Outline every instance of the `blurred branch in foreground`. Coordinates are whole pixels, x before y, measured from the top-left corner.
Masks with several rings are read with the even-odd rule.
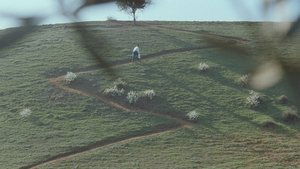
[[[8,47],[12,45],[23,38],[27,35],[34,32],[35,30],[35,25],[40,22],[38,21],[41,20],[36,17],[32,17],[24,18],[11,15],[4,15],[22,22],[20,27],[10,29],[7,33],[0,37],[0,49],[2,49]]]
[[[261,30],[255,30],[253,34],[257,39],[253,46],[237,43],[229,43],[220,37],[220,39],[210,36],[203,36],[207,42],[223,50],[235,53],[242,57],[249,57],[254,58],[257,60],[265,59],[263,62],[259,61],[257,66],[253,68],[250,80],[253,88],[260,90],[272,87],[278,83],[285,76],[286,76],[296,97],[296,101],[300,99],[300,79],[299,81],[300,66],[295,66],[294,61],[285,59],[280,52],[279,48],[285,45],[299,33],[300,25],[300,11],[293,11],[297,13],[294,21],[284,20],[282,22],[263,24],[262,23]],[[104,38],[96,38],[87,28],[84,23],[79,23],[81,11],[92,6],[115,2],[120,5],[121,2],[127,4],[126,10],[129,4],[134,7],[129,10],[135,17],[135,11],[140,8],[143,8],[150,3],[150,1],[142,0],[131,0],[138,3],[129,3],[129,0],[83,0],[81,4],[76,8],[72,10],[66,8],[73,2],[65,0],[58,0],[59,6],[63,15],[73,22],[73,27],[81,38],[80,40],[82,45],[96,61],[98,66],[104,68],[113,78],[116,73],[100,51],[104,48],[105,40]],[[12,45],[27,35],[35,31],[36,24],[42,19],[36,16],[24,18],[7,14],[6,16],[22,22],[21,26],[16,28],[11,29],[5,34],[0,37],[0,49],[8,47]],[[271,13],[281,14],[284,9],[291,0],[265,0],[261,2],[262,12],[266,14]],[[237,3],[234,7],[241,10],[246,11],[247,15],[252,15],[245,5],[240,2],[234,1]],[[298,56],[299,52],[299,47],[296,53],[291,53],[295,56]],[[273,38],[279,36],[281,38]],[[256,53],[252,53],[254,49]],[[300,6],[300,1],[297,2]],[[299,106],[300,108],[300,102],[298,101]],[[271,56],[268,52],[272,53]]]
[[[237,54],[241,57],[248,57],[254,58],[257,66],[253,67],[250,71],[250,84],[252,88],[259,90],[266,89],[272,87],[281,81],[285,77],[290,85],[291,90],[294,95],[297,106],[300,108],[300,80],[299,76],[300,72],[300,66],[296,64],[299,60],[299,49],[289,55],[293,55],[294,59],[289,61],[285,55],[284,57],[279,49],[288,44],[292,38],[297,37],[300,27],[300,11],[286,10],[288,3],[293,3],[293,0],[265,0],[261,2],[262,7],[262,11],[266,16],[268,13],[275,14],[282,14],[282,11],[296,12],[297,17],[295,21],[286,20],[282,20],[279,22],[273,22],[264,24],[256,31],[252,31],[257,39],[253,47],[249,45],[241,46],[238,44],[233,44],[227,43],[219,39],[213,39],[209,37],[205,37],[208,42],[224,51],[229,51]],[[234,1],[234,7],[238,9],[240,7],[249,15],[253,16],[243,3]],[[251,32],[248,27],[244,27],[249,33]],[[252,48],[252,52],[244,52],[249,50]],[[299,39],[296,39],[296,44],[299,43]],[[285,18],[287,16],[281,16],[281,18]],[[300,1],[297,2],[300,6]]]

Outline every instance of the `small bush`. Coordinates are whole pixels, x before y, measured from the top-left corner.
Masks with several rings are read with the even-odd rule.
[[[258,107],[261,103],[261,96],[256,92],[252,90],[249,92],[249,95],[246,100],[247,100],[247,104],[250,105],[251,109],[252,108]]]
[[[32,111],[30,109],[26,108],[24,109],[19,113],[21,117],[27,117],[31,115]]]
[[[130,104],[134,104],[138,102],[140,100],[142,100],[147,101],[144,99],[147,99],[152,100],[156,95],[155,91],[153,90],[147,90],[138,92],[134,91],[130,91],[127,95],[127,99]]]
[[[71,72],[67,72],[67,73],[64,78],[65,78],[66,85],[67,84],[69,84],[76,80],[77,76],[75,73]]]
[[[204,72],[208,70],[210,68],[208,64],[204,63],[199,63],[198,68],[197,69],[202,72]]]
[[[105,89],[103,92],[103,94],[110,96],[122,96],[125,92],[125,90],[124,89],[120,89],[116,87],[118,86],[113,86],[113,87]]]
[[[141,97],[145,97],[150,99],[151,101],[156,95],[156,94],[154,90],[146,90],[142,92],[141,93]]]
[[[264,128],[269,129],[273,129],[277,127],[277,125],[274,121],[270,120],[267,120],[263,122],[262,121],[261,126]]]
[[[127,94],[127,99],[130,104],[134,104],[137,103],[137,102],[139,99],[141,97],[139,92],[131,91]]]
[[[107,21],[117,21],[117,19],[112,16],[108,16],[107,19]]]
[[[278,100],[277,98],[278,103],[283,104],[287,104],[289,99],[288,98],[287,96],[283,95],[279,97],[278,96]]]
[[[114,86],[115,86],[119,89],[123,89],[127,87],[127,83],[123,80],[120,78],[119,78],[114,82]]]
[[[283,120],[287,122],[294,122],[298,120],[299,120],[299,115],[298,115],[296,110],[292,109],[289,110],[282,113]]]
[[[249,81],[249,75],[245,75],[241,76],[238,80],[238,83],[242,86],[244,87],[248,85]]]
[[[127,83],[120,78],[118,78],[118,79],[114,81],[113,86],[104,90],[103,93],[104,94],[110,96],[120,96],[124,95],[125,91],[125,89],[124,89],[127,85]]]
[[[200,120],[199,119],[200,115],[198,112],[194,110],[195,111],[192,111],[186,114],[187,118],[192,121]]]

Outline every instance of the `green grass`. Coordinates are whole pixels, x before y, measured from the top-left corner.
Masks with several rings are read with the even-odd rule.
[[[138,140],[105,146],[53,164],[47,164],[41,168],[71,168],[77,165],[81,168],[237,168],[300,168],[300,162],[299,123],[290,124],[283,121],[281,113],[289,109],[289,105],[276,104],[276,98],[281,95],[290,95],[289,87],[283,82],[272,88],[259,92],[267,96],[266,101],[256,109],[250,109],[246,102],[249,90],[241,86],[235,81],[253,67],[245,58],[229,53],[222,53],[213,48],[187,52],[170,54],[136,63],[114,67],[118,75],[128,83],[131,90],[141,91],[147,89],[153,89],[159,97],[159,101],[155,101],[152,111],[171,112],[180,118],[185,118],[186,113],[196,109],[200,114],[200,119],[191,129],[183,128]],[[110,107],[95,98],[73,94],[55,88],[47,81],[47,75],[60,71],[64,72],[96,64],[81,47],[73,31],[63,25],[39,27],[39,31],[27,37],[13,46],[1,52],[0,57],[1,64],[0,107],[1,112],[0,121],[1,168],[18,168],[53,156],[73,149],[80,146],[85,146],[97,141],[133,135],[149,131],[162,124],[172,124],[176,122],[146,112],[124,112]],[[201,37],[191,33],[150,26],[143,27],[119,26],[105,22],[91,22],[89,29],[97,36],[103,35],[107,42],[103,55],[110,61],[126,59],[130,55],[131,49],[136,43],[140,43],[142,54],[156,53],[163,50],[208,45]],[[229,23],[157,22],[165,26],[190,30],[203,30],[222,35],[236,36],[251,40],[249,45],[253,45],[257,24]],[[80,74],[79,77],[93,82],[100,91],[111,85],[112,81],[103,70],[97,70],[90,73]],[[199,72],[196,68],[199,62],[206,62],[211,68],[206,72]],[[24,118],[20,117],[19,112],[25,108],[30,108],[33,112],[31,116]],[[264,128],[263,124],[269,120],[276,124],[275,128]],[[292,42],[287,50],[292,53],[295,47]],[[247,31],[243,28],[249,28],[252,32]]]
[[[284,88],[280,86],[274,87],[272,95],[268,95],[269,91],[264,91],[260,92],[267,95],[266,101],[257,109],[251,110],[247,104],[246,99],[249,95],[249,89],[241,87],[236,81],[243,73],[246,65],[239,64],[235,67],[224,59],[223,63],[213,62],[219,58],[218,55],[220,54],[213,49],[203,49],[192,52],[186,52],[149,60],[145,60],[141,63],[126,65],[117,67],[121,77],[127,82],[132,90],[140,91],[146,89],[153,89],[163,100],[152,109],[155,110],[163,110],[167,112],[175,110],[179,116],[184,117],[189,112],[193,110],[197,110],[203,114],[203,120],[199,122],[217,125],[224,123],[230,123],[229,129],[220,126],[220,130],[225,130],[232,133],[234,129],[240,132],[243,127],[251,132],[254,128],[260,125],[254,120],[262,116],[268,116],[273,118],[278,121],[281,121],[281,112],[289,107],[287,106],[276,104],[276,99],[280,94]],[[89,78],[92,76],[97,77],[101,86],[109,86],[112,82],[100,78],[103,71],[97,71],[91,75],[80,75]],[[199,62],[205,61],[211,68],[206,72],[199,72],[196,68]],[[299,128],[294,130],[287,130],[294,134]],[[250,130],[246,128],[253,127]],[[290,128],[287,124],[285,127]]]
[[[297,150],[293,149],[299,145],[298,140],[295,139],[291,140],[282,136],[278,136],[275,134],[259,132],[254,135],[254,133],[226,134],[218,132],[210,127],[200,126],[192,129],[182,129],[155,137],[129,143],[112,145],[97,150],[83,155],[73,157],[72,159],[66,160],[56,164],[46,165],[40,168],[70,168],[76,164],[81,168],[96,168],[100,166],[104,168],[180,168],[297,168],[299,165],[296,160],[299,155]]]

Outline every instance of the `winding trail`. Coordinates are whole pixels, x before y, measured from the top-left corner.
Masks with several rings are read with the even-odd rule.
[[[77,155],[89,152],[105,146],[107,146],[118,143],[122,144],[137,140],[155,136],[159,135],[163,133],[170,132],[174,131],[180,128],[191,128],[194,124],[184,119],[177,116],[173,113],[151,112],[153,114],[175,121],[176,123],[171,125],[169,124],[156,126],[152,130],[141,133],[132,133],[128,135],[121,136],[117,138],[110,138],[96,142],[86,146],[78,147],[68,152],[62,153],[41,161],[25,166],[21,167],[21,169],[38,168],[38,167],[47,163],[54,163],[65,160],[69,159]],[[115,101],[99,93],[97,94],[69,87],[64,85],[64,75],[59,74],[55,77],[49,78],[49,82],[54,86],[67,92],[81,95],[86,96],[94,97],[106,104],[112,107],[123,111],[132,112],[149,112],[146,110],[142,109],[123,104]],[[203,46],[201,47],[193,47],[173,49],[160,51],[156,53],[150,54],[143,56],[143,60],[148,59],[164,56],[171,54],[186,52],[195,50],[213,48],[213,46]],[[93,65],[86,67],[77,69],[72,71],[78,74],[87,73],[99,69],[99,65]],[[112,67],[129,64],[132,62],[128,59],[116,61],[111,63]],[[239,41],[247,41],[244,39],[214,34],[210,33],[209,36],[222,37],[230,40]],[[178,31],[192,32],[193,33],[202,34],[205,32],[200,32],[180,29],[165,27],[156,25],[157,27],[167,29],[172,29]]]
[[[177,31],[183,32],[187,32],[200,35],[211,36],[225,39],[230,40],[237,42],[249,42],[249,40],[248,39],[240,38],[242,37],[237,37],[226,35],[221,35],[215,34],[211,32],[204,30],[187,30],[179,28],[174,28],[167,26],[161,25],[157,25],[155,26],[163,29],[171,29]]]
[[[20,168],[20,169],[24,169],[33,168],[31,169],[37,168],[41,165],[43,165],[47,163],[57,163],[57,162],[69,159],[77,155],[93,151],[97,149],[98,148],[111,145],[117,143],[125,144],[126,143],[140,139],[144,139],[150,137],[157,136],[165,132],[169,132],[174,131],[183,126],[179,125],[175,125],[173,126],[158,126],[152,130],[142,133],[133,134],[119,137],[120,138],[111,138],[104,140],[99,141],[92,144],[74,149],[71,151],[56,155],[45,160],[26,166]]]

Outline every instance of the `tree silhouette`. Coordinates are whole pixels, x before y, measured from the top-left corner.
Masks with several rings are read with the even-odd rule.
[[[141,10],[145,8],[147,6],[151,4],[151,0],[117,0],[117,4],[120,9],[124,11],[125,11],[131,15],[132,15],[134,23],[135,25],[136,23],[136,12],[137,10]]]

